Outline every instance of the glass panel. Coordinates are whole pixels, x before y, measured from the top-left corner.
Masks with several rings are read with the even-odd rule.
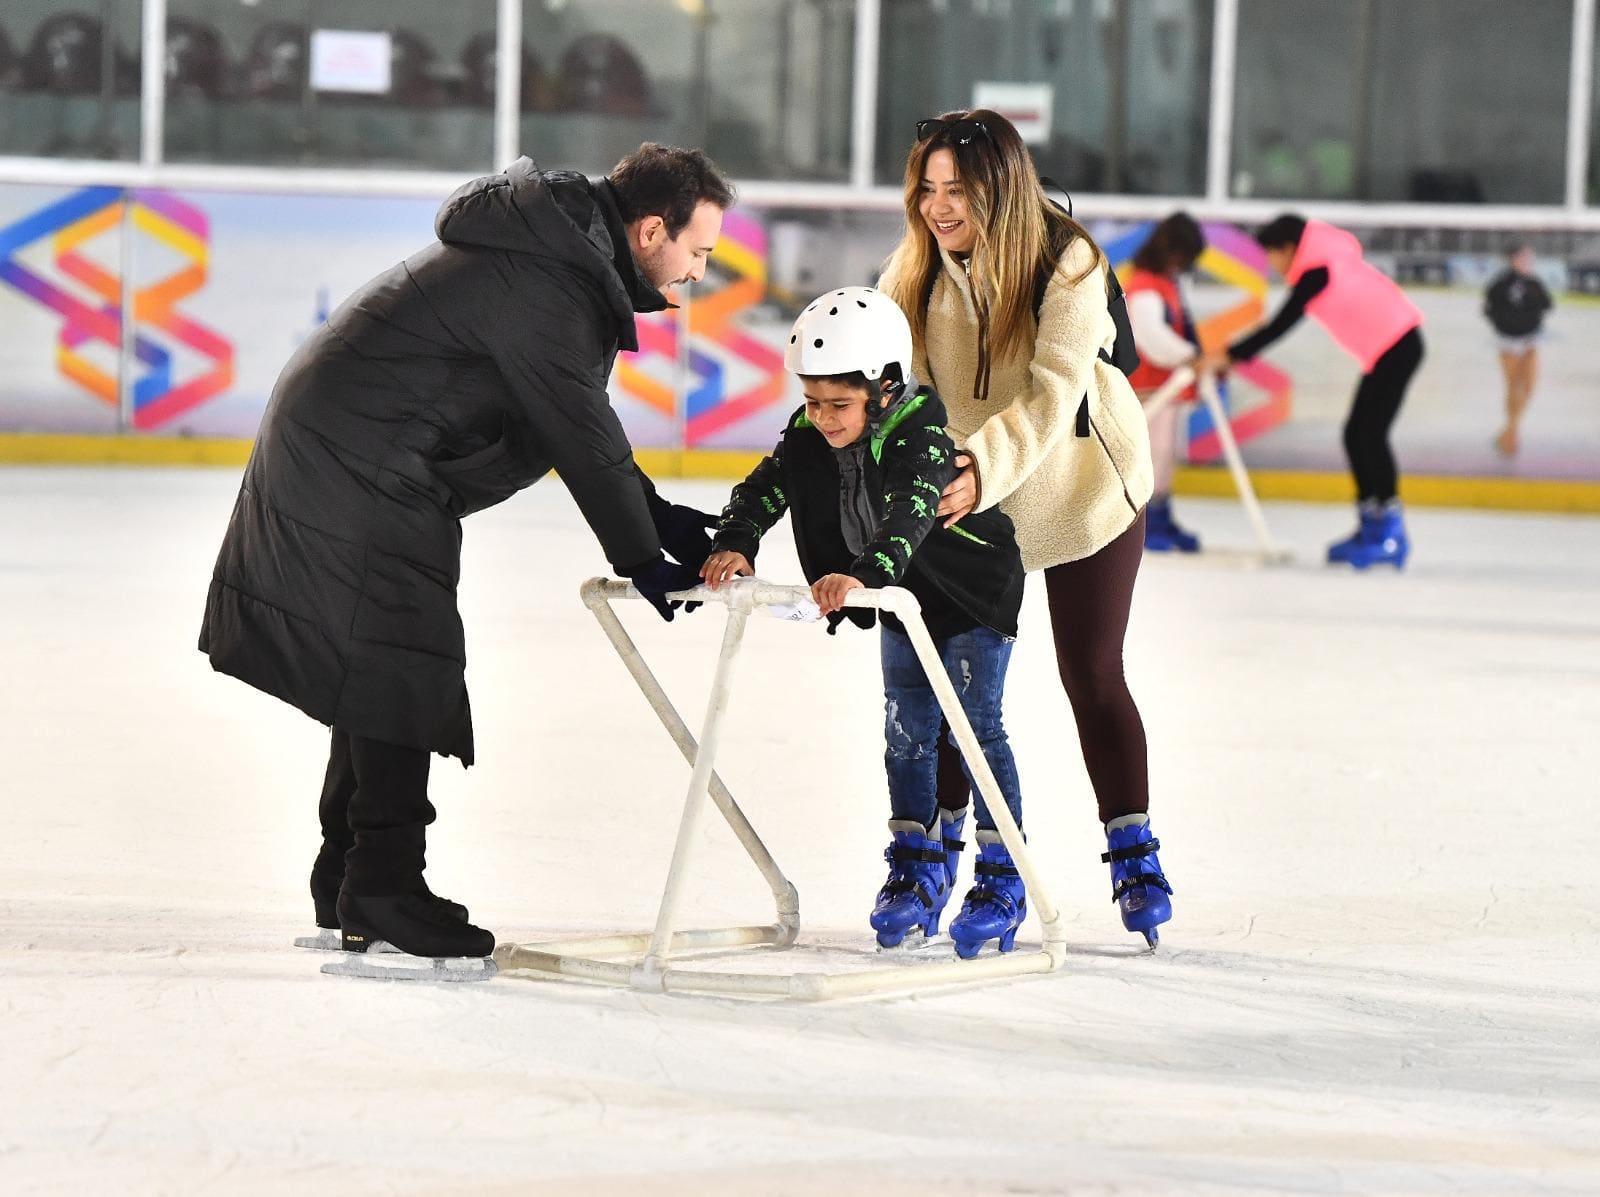
[[[728,174],[745,178],[841,181],[848,177],[854,2],[847,0],[524,0],[524,77],[521,149],[543,165],[602,173],[645,140],[704,148]]]
[[[1554,203],[1562,200],[1572,0],[1406,0],[1405,4],[1359,0],[1240,0],[1231,190],[1235,196],[1434,202]]]
[[[899,184],[917,119],[948,110],[987,106],[1010,114],[1033,113],[1032,134],[1019,121],[1041,171],[1071,190],[1149,194],[1200,194],[1204,191],[1213,0],[883,0],[876,179],[881,183]]]
[[[1595,32],[1593,48],[1594,56],[1591,67],[1592,75],[1589,140],[1585,202],[1590,205],[1600,205],[1600,19],[1595,22]]]
[[[69,7],[56,0],[6,0],[0,8],[0,155],[13,155],[104,159],[136,159],[140,149],[140,92],[141,0],[83,0]]]
[[[484,58],[493,59],[495,0],[461,0],[447,5],[431,0],[169,0],[165,156],[168,161],[482,170],[492,160],[494,76],[481,70]]]

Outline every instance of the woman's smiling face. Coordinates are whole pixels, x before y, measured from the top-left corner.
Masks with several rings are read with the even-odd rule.
[[[954,156],[949,149],[938,149],[929,155],[924,165],[919,212],[942,249],[956,254],[970,253],[976,242],[976,231],[971,223],[964,190],[957,172]]]

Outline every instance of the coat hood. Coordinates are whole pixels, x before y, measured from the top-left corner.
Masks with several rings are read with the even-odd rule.
[[[531,159],[522,157],[500,174],[479,178],[461,186],[444,202],[436,218],[435,231],[441,243],[481,247],[557,261],[594,279],[619,319],[630,327],[633,313],[658,311],[670,306],[666,298],[640,275],[627,246],[625,226],[608,180],[593,181],[573,171],[541,171]]]

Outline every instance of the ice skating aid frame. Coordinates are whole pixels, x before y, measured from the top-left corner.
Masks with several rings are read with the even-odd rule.
[[[906,992],[1053,971],[1065,964],[1065,945],[1059,912],[1008,809],[923,622],[916,597],[901,587],[851,590],[845,605],[893,612],[902,622],[1004,843],[1026,883],[1031,909],[1041,927],[1042,947],[964,961],[881,965],[865,971],[758,973],[712,970],[675,954],[687,951],[755,947],[786,949],[796,945],[800,928],[798,895],[714,769],[735,664],[749,617],[755,611],[799,607],[811,600],[808,588],[776,585],[745,577],[715,591],[701,587],[671,597],[727,606],[727,621],[699,741],[695,740],[616,615],[612,601],[641,597],[628,583],[594,577],[581,586],[581,596],[692,769],[674,851],[653,932],[563,941],[499,945],[494,956],[504,974],[525,970],[656,992],[690,992],[811,1001]],[[772,924],[706,929],[679,929],[682,888],[691,866],[695,836],[708,798],[723,816],[772,891],[777,919]]]

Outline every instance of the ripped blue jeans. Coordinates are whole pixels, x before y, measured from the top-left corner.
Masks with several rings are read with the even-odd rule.
[[[936,817],[937,740],[941,724],[941,709],[908,636],[886,625],[881,628],[880,650],[885,696],[885,762],[893,819],[911,821],[928,828]],[[1002,719],[1003,687],[1014,641],[989,628],[982,626],[936,642],[940,657],[1013,818],[1021,826],[1020,782]],[[993,831],[993,821],[980,794],[976,804],[977,828]],[[970,765],[961,762],[971,784]]]

